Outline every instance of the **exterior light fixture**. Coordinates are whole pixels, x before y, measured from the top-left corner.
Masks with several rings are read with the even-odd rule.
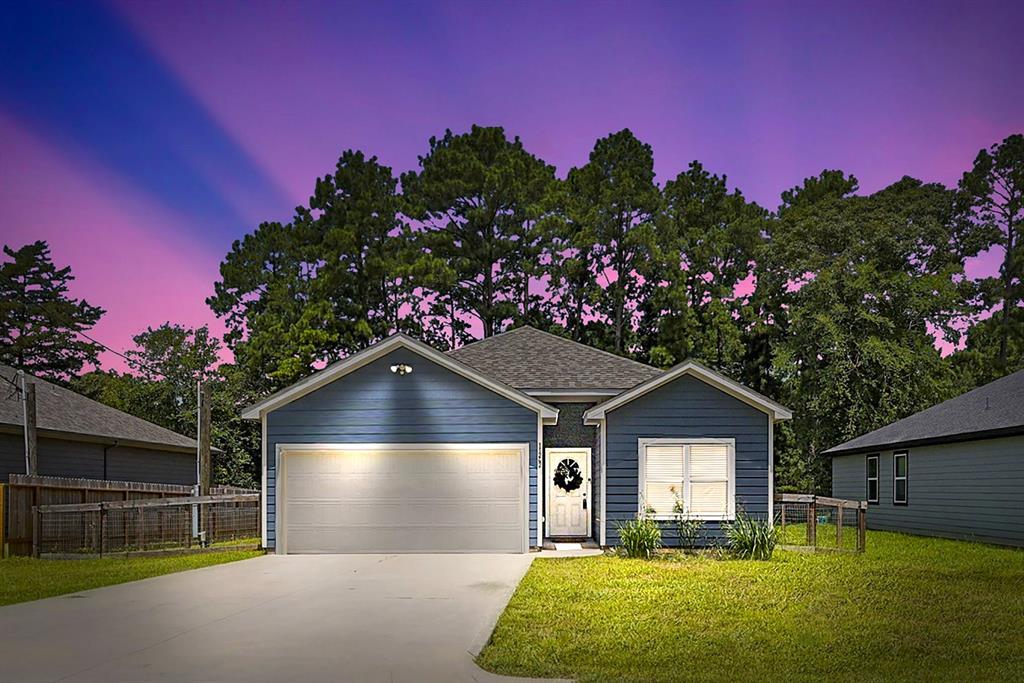
[[[400,376],[411,374],[413,370],[412,366],[405,364],[398,364],[390,366],[391,372]]]

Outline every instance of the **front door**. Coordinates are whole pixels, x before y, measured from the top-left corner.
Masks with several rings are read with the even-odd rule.
[[[547,535],[553,537],[585,537],[590,535],[590,468],[591,452],[589,448],[550,448],[545,450],[547,507]]]

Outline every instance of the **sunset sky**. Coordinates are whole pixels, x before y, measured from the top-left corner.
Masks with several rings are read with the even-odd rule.
[[[860,178],[862,191],[876,190],[906,175],[953,185],[980,149],[1024,129],[1024,2],[739,3],[416,3],[180,2],[24,3],[6,6],[0,24],[0,225],[1,242],[15,247],[39,238],[49,240],[58,265],[71,265],[78,279],[72,292],[109,311],[92,335],[116,349],[128,348],[132,334],[167,321],[222,329],[204,303],[229,245],[264,220],[287,220],[345,148],[359,148],[400,172],[414,167],[430,136],[479,124],[502,126],[562,174],[584,162],[596,138],[626,127],[652,146],[661,183],[698,159],[761,204],[774,209],[781,191],[826,168],[840,168]],[[997,253],[971,263],[971,276],[994,273]]]

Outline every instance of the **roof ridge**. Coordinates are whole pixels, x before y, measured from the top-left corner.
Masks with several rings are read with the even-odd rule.
[[[537,331],[541,331],[529,325],[521,325],[521,326],[505,330],[502,332],[478,339],[458,347],[445,351],[444,353],[449,354],[485,342],[525,329],[531,329]]]
[[[529,330],[546,336],[608,356],[621,361],[625,361],[649,370],[664,372],[662,369],[610,351],[537,328],[531,325],[523,325],[480,339],[460,347],[445,352],[450,354],[478,344],[517,332]]]

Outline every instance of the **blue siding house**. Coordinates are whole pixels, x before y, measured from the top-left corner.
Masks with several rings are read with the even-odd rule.
[[[942,403],[825,451],[832,461],[832,488],[834,496],[867,500],[869,507],[868,528],[1023,547],[1024,543],[1024,371],[1019,371]]]
[[[261,421],[263,431],[264,545],[281,553],[375,552],[521,552],[556,541],[615,545],[618,524],[642,512],[668,521],[679,505],[691,516],[706,520],[707,539],[720,535],[722,522],[734,518],[739,509],[759,518],[769,515],[772,492],[772,435],[774,422],[791,416],[784,407],[692,361],[664,371],[525,326],[444,354],[405,335],[396,335],[308,377],[244,411],[243,416]],[[666,524],[666,542],[677,542]]]

